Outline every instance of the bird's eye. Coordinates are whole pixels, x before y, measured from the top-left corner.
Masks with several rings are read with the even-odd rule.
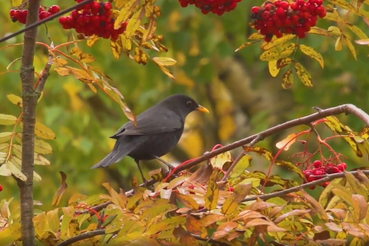
[[[187,103],[185,103],[189,106],[192,105],[192,101],[187,101]]]

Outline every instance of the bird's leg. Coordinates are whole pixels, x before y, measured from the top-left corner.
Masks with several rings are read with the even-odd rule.
[[[175,167],[172,165],[164,161],[164,160],[157,156],[155,156],[155,158],[167,166],[168,166],[169,170],[169,171],[174,169]]]
[[[139,160],[135,159],[135,161],[137,165],[139,170],[142,177],[142,179],[145,184],[146,187],[147,181],[144,176],[139,163]]]

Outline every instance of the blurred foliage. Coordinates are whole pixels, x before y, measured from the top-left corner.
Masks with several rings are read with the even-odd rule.
[[[288,92],[273,89],[279,87],[282,79],[270,77],[267,64],[258,61],[261,51],[252,45],[234,54],[235,49],[245,42],[252,30],[248,25],[251,6],[260,5],[261,1],[242,1],[234,11],[223,16],[203,15],[193,6],[181,9],[177,1],[167,0],[159,0],[158,4],[162,13],[157,23],[157,29],[165,38],[163,42],[169,49],[166,55],[177,60],[177,64],[170,68],[177,80],[172,80],[163,74],[153,61],[144,66],[124,56],[115,60],[108,50],[109,42],[105,40],[99,40],[92,49],[81,43],[78,47],[96,57],[93,64],[113,79],[112,85],[121,92],[132,111],[137,114],[166,96],[177,92],[186,93],[196,98],[199,103],[211,109],[212,114],[206,116],[193,114],[188,117],[186,131],[177,149],[166,157],[177,163],[200,155],[218,143],[225,144],[263,130],[272,125],[313,112],[310,107],[315,106],[323,108],[351,102],[369,113],[369,99],[366,94],[369,89],[367,78],[368,49],[364,46],[357,46],[357,61],[353,58],[348,48],[338,52],[334,51],[334,40],[326,37],[308,35],[302,42],[321,53],[326,64],[323,71],[318,63],[312,62],[309,58],[297,53],[295,59],[300,61],[312,75],[314,87],[308,88],[296,82]],[[61,201],[61,205],[67,205],[68,198],[78,193],[90,196],[104,190],[101,183],[108,182],[115,188],[130,188],[132,176],[139,176],[133,160],[126,158],[107,170],[90,170],[90,167],[103,157],[113,148],[114,140],[108,139],[127,119],[117,104],[104,94],[100,92],[95,95],[86,86],[71,76],[62,77],[52,72],[46,84],[43,97],[37,108],[37,120],[50,127],[57,137],[50,144],[54,152],[48,156],[51,166],[35,168],[43,180],[34,185],[34,197],[42,203],[41,210],[50,210],[52,206],[51,200],[60,183],[58,172],[62,171],[67,174],[68,187]],[[20,81],[18,71],[13,73],[2,73],[0,85],[0,112],[4,114],[19,115],[19,109],[8,101],[6,94],[20,94]],[[56,45],[67,41],[69,32],[60,28],[58,21],[54,20],[40,27],[38,33],[38,40],[49,44],[48,35]],[[22,28],[22,24],[10,22],[8,13],[10,8],[9,1],[4,1],[0,10],[0,32],[3,36]],[[9,49],[1,50],[0,63],[0,72],[5,71],[10,62],[21,56],[21,46]],[[4,189],[0,194],[0,198],[17,197],[17,187],[14,179],[5,177],[0,180]],[[361,162],[341,141],[333,141],[332,147],[338,152],[346,154],[349,159],[348,165],[351,169]],[[40,71],[48,60],[47,51],[43,46],[36,46],[35,71]],[[342,122],[357,131],[361,129],[363,123],[351,118],[343,118]],[[367,31],[367,25],[357,16],[349,15],[347,21],[353,23]],[[43,4],[48,5],[57,4],[63,9],[70,6],[71,2],[45,0]],[[273,139],[266,139],[261,146],[276,150]],[[269,167],[267,162],[260,161],[256,168],[261,171],[266,171]],[[22,42],[22,35],[3,43],[0,47],[13,43]],[[238,78],[238,85],[232,88],[227,81],[232,76]],[[145,167],[147,171],[160,166],[154,161]],[[328,21],[320,20],[318,25],[326,28],[331,25]],[[14,70],[19,69],[19,61],[15,61],[10,68]],[[276,100],[275,94],[285,93],[289,95]],[[244,95],[247,91],[255,97],[252,103],[248,101],[250,95]],[[8,131],[12,128],[0,126],[0,132]],[[283,107],[273,112],[274,106],[283,103]],[[242,67],[241,71],[233,73],[235,65]],[[283,169],[273,168],[275,172],[287,172]],[[18,202],[14,201],[12,205],[16,207]]]

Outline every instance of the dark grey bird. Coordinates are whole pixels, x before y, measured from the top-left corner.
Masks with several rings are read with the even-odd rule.
[[[91,168],[107,167],[112,164],[119,162],[123,157],[128,156],[132,157],[135,161],[141,174],[143,181],[146,182],[139,163],[140,160],[148,160],[157,159],[171,168],[173,167],[161,159],[160,157],[170,152],[180,139],[183,133],[185,120],[188,114],[195,110],[208,113],[209,111],[204,107],[198,104],[195,100],[188,96],[180,94],[176,94],[166,98],[154,106],[139,114],[136,118],[136,127],[131,120],[125,124],[113,135],[109,137],[117,140],[112,151],[103,159]]]

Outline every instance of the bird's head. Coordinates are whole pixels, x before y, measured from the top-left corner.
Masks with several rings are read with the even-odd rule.
[[[161,103],[163,104],[168,108],[175,112],[179,115],[184,119],[185,119],[187,115],[193,111],[201,111],[199,112],[209,113],[208,109],[198,104],[195,100],[188,96],[180,94],[176,94],[164,99]]]

